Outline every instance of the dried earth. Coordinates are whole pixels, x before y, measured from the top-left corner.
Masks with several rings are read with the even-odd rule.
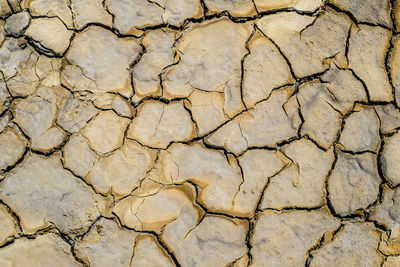
[[[400,0],[39,0],[0,0],[0,266],[217,266],[353,266],[400,266],[400,36]]]

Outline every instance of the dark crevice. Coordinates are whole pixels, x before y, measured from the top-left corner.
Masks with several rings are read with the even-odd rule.
[[[309,267],[313,259],[313,253],[317,251],[325,245],[325,243],[333,240],[339,232],[341,232],[344,227],[344,224],[341,224],[338,228],[333,231],[332,230],[332,235],[328,241],[327,238],[327,233],[324,233],[322,236],[313,247],[310,248],[307,252],[308,257],[307,258],[305,263],[305,267]]]
[[[253,37],[256,31],[255,25],[254,27],[246,42],[245,43],[245,48],[247,52],[241,59],[241,63],[240,64],[241,68],[240,87],[240,95],[241,101],[246,110],[247,108],[247,106],[244,100],[244,91],[243,91],[245,71],[245,66],[244,68],[246,58],[251,54],[249,44]]]
[[[294,71],[291,63],[287,57],[283,52],[281,48],[277,45],[275,41],[264,33],[257,25],[258,24],[255,24],[255,28],[266,38],[276,47],[280,54],[284,59],[288,66],[291,74],[293,78],[297,81],[298,79]]]
[[[359,21],[352,13],[337,6],[331,3],[327,3],[327,7],[328,7],[336,11],[337,12],[347,15],[354,24],[358,26],[359,25],[365,25],[375,27],[380,27],[390,31],[393,30],[389,27],[378,23],[374,23],[363,21]]]
[[[160,235],[153,231],[139,230],[134,229],[127,226],[123,224],[121,220],[118,215],[113,212],[112,213],[112,214],[117,221],[120,226],[121,227],[130,231],[133,231],[137,233],[143,233],[151,235],[155,237],[158,243],[164,250],[169,257],[173,262],[175,266],[180,267],[182,266],[179,262],[175,254],[174,253],[162,239]]]

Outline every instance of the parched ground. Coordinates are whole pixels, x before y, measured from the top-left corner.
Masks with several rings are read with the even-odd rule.
[[[0,266],[42,267],[65,266],[207,266],[281,266],[362,267],[373,266],[400,267],[400,42],[400,0],[21,0],[0,0]]]

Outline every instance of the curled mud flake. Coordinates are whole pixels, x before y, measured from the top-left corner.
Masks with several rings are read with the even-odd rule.
[[[32,19],[30,24],[25,33],[32,45],[41,53],[52,56],[60,56],[64,54],[69,47],[71,39],[73,32],[68,30],[62,22],[57,18],[38,18],[36,19]]]
[[[22,12],[14,14],[7,19],[5,24],[4,26],[4,30],[9,34],[18,37],[23,34],[23,33],[29,25],[30,21],[30,16],[28,12]]]

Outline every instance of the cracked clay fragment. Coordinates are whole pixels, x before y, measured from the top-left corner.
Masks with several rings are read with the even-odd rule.
[[[390,8],[390,0],[381,0],[377,1],[373,0],[331,0],[330,2],[335,5],[341,9],[349,12],[355,17],[358,22],[366,22],[381,25],[388,27],[391,27]]]
[[[371,218],[387,228],[392,230],[399,227],[400,223],[400,190],[397,188],[393,190],[389,188],[385,188],[383,191],[383,200],[381,204],[371,213]]]
[[[132,63],[139,52],[139,46],[136,38],[119,38],[111,32],[100,27],[95,26],[91,26],[78,34],[72,42],[66,57],[70,62],[82,68],[82,74],[93,81],[96,85],[96,90],[102,92],[120,92],[125,95],[129,95],[131,91],[128,67]],[[71,81],[74,85],[80,81],[75,79]]]
[[[155,238],[151,236],[142,236],[144,237],[138,236],[137,241],[132,259],[132,267],[139,267],[149,265],[149,266],[166,267],[170,267],[174,266],[172,261],[158,244]]]
[[[373,227],[372,223],[349,223],[344,226],[329,244],[327,244],[312,254],[313,257],[310,266],[333,266],[331,265],[340,266],[378,266],[382,260],[383,256],[376,250],[379,240],[379,232]]]
[[[341,152],[337,152],[338,159],[328,180],[328,188],[330,201],[336,213],[342,216],[351,215],[360,209],[364,209],[373,202],[375,201],[379,192],[379,186],[380,180],[377,167],[376,155],[367,152],[362,154],[354,155]]]
[[[344,127],[340,135],[339,144],[343,145],[345,150],[348,150],[354,152],[371,151],[376,152],[380,143],[379,130],[379,126],[380,122],[378,117],[375,111],[372,107],[363,107],[361,106],[353,113],[345,119]]]
[[[7,127],[5,130],[0,133],[0,149],[1,153],[0,162],[0,170],[3,170],[13,165],[23,156],[27,142],[19,133],[17,130],[11,127]]]
[[[235,114],[242,108],[242,104],[240,100],[240,65],[241,59],[246,53],[245,44],[251,33],[250,25],[246,24],[237,24],[225,19],[219,19],[208,22],[203,25],[195,25],[189,30],[185,31],[176,48],[181,54],[181,59],[179,64],[171,67],[165,74],[164,81],[165,91],[169,94],[177,97],[188,96],[192,90],[196,89],[202,91],[225,92],[225,102],[226,113],[231,114]]]
[[[100,23],[104,25],[111,26],[112,24],[112,16],[103,8],[102,3],[104,1],[98,0],[70,0],[71,10],[73,12],[74,16],[73,15],[74,22],[77,28],[80,29],[84,27],[90,23]]]
[[[97,152],[101,154],[105,154],[110,152],[116,149],[122,145],[125,131],[128,125],[129,121],[128,119],[120,117],[112,111],[102,111],[92,120],[88,124],[84,131],[84,135],[87,139],[90,147]]]
[[[173,49],[173,44],[175,40],[175,35],[172,31],[158,30],[149,32],[144,38],[143,42],[146,47],[146,53],[142,56],[140,60],[133,68],[132,75],[133,85],[136,95],[145,96],[157,93],[160,89],[160,80],[159,76],[165,68],[174,62]]]
[[[94,186],[97,192],[104,194],[112,192],[115,197],[117,197],[128,195],[135,187],[139,186],[139,182],[142,180],[153,164],[153,153],[148,148],[140,146],[139,144],[130,140],[126,140],[123,146],[109,155],[103,157],[94,163],[93,167],[87,178],[88,183]]]
[[[265,35],[272,39],[282,52],[288,59],[296,76],[301,77],[307,76],[322,72],[329,67],[329,62],[338,55],[345,51],[346,39],[351,22],[343,15],[329,9],[317,18],[305,16],[292,12],[288,12],[274,14],[261,18],[257,23],[257,25]]]
[[[249,147],[260,147],[265,146],[274,147],[280,142],[296,135],[298,126],[300,122],[297,111],[296,103],[290,100],[296,100],[290,97],[293,91],[292,87],[286,87],[272,93],[268,99],[255,105],[254,109],[249,110],[241,114],[221,127],[205,139],[206,142],[215,146],[222,147],[236,154],[242,153]]]
[[[202,220],[200,224],[193,228],[181,242],[168,242],[172,244],[172,248],[180,262],[182,262],[183,266],[207,266],[211,265],[220,266],[225,266],[230,263],[243,256],[246,252],[246,247],[244,243],[246,237],[247,225],[241,221],[236,221],[224,217],[208,216]]]
[[[325,208],[311,212],[298,210],[292,211],[285,211],[281,213],[273,211],[265,211],[261,213],[254,230],[254,235],[251,241],[253,248],[253,258],[255,266],[300,266],[304,265],[308,256],[307,251],[313,247],[322,236],[328,232],[332,232],[340,225],[340,221],[331,216]]]
[[[4,26],[4,30],[11,35],[19,37],[23,32],[29,26],[30,20],[30,16],[28,12],[19,12],[21,13],[14,14],[7,19],[5,24]]]
[[[308,208],[317,207],[324,204],[324,190],[325,178],[334,160],[334,156],[332,151],[323,152],[310,141],[302,139],[291,143],[283,147],[283,152],[291,161],[287,167],[278,174],[271,178],[266,190],[260,207],[261,209],[268,208],[281,209],[291,207],[297,207]],[[283,190],[288,193],[282,194]]]
[[[395,37],[394,39],[392,52],[391,53],[389,64],[394,87],[395,91],[394,94],[396,103],[399,104],[400,102],[400,39],[399,37]],[[400,3],[399,5],[399,12],[395,12],[399,14],[400,14]]]
[[[160,232],[164,226],[176,220],[186,208],[197,217],[197,212],[188,196],[183,191],[178,188],[171,187],[160,190],[157,194],[146,196],[133,196],[125,199],[117,204],[115,208],[115,211],[121,219],[122,223],[139,231],[151,231]]]
[[[360,25],[357,27],[352,27],[348,54],[349,64],[349,68],[353,69],[360,79],[364,81],[368,89],[371,101],[391,101],[393,98],[391,85],[389,83],[388,77],[385,66],[386,53],[389,45],[391,34],[389,31],[383,28],[364,25]]]
[[[180,102],[174,102],[170,104],[166,104],[154,101],[152,102],[148,101],[138,108],[138,113],[132,122],[127,133],[128,138],[136,140],[142,144],[145,145],[156,148],[166,148],[171,142],[178,141],[187,141],[193,137],[194,133],[194,127],[188,113]]]
[[[317,142],[321,146],[326,147],[324,148],[330,147],[336,138],[341,126],[341,113],[333,107],[335,99],[329,92],[327,85],[317,82],[310,82],[304,84],[299,87],[299,94],[296,96],[299,102],[302,115],[304,119],[304,123],[302,124],[301,131],[303,134],[307,135]]]
[[[0,185],[0,198],[6,202],[20,217],[23,230],[28,233],[32,233],[41,228],[54,224],[61,232],[82,233],[89,227],[91,221],[95,219],[98,215],[97,203],[94,194],[90,188],[69,172],[62,168],[59,156],[55,155],[48,157],[36,155],[30,155],[28,159],[21,165],[12,171]]]
[[[227,159],[221,151],[206,148],[200,144],[196,143],[191,145],[177,144],[172,145],[167,151],[161,151],[158,162],[150,176],[153,180],[164,184],[183,183],[186,181],[192,181],[199,185],[199,196],[198,200],[210,210],[218,212],[226,212],[230,214],[240,214],[243,212],[247,212],[244,207],[233,208],[234,203],[233,201],[239,186],[242,182],[241,172],[236,160],[231,157]],[[198,165],[192,164],[194,161]]]
[[[119,227],[117,223],[112,220],[102,218],[96,222],[90,230],[89,233],[76,243],[75,248],[78,257],[93,266],[105,267],[110,266],[128,266],[133,252],[133,247],[137,234],[126,229]]]
[[[76,136],[72,136],[65,145],[63,149],[64,166],[69,169],[75,174],[81,177],[85,177],[91,169],[96,159],[96,154],[90,148],[86,141],[80,134]]]
[[[62,55],[66,51],[70,44],[70,41],[72,34],[58,18],[38,18],[36,19],[31,19],[31,22],[25,33],[32,41],[35,47],[40,51],[46,54],[51,55]]]
[[[274,44],[259,33],[252,38],[249,46],[250,54],[245,58],[244,64],[243,98],[247,107],[252,107],[256,103],[270,96],[271,91],[275,88],[289,84],[294,83],[294,81],[287,63]]]
[[[70,246],[58,235],[52,233],[48,233],[43,235],[39,235],[33,239],[29,239],[25,237],[21,237],[12,244],[4,249],[0,250],[0,266],[13,266],[17,267],[32,266],[49,266],[70,267],[81,266],[75,260],[70,250]]]
[[[400,184],[400,156],[399,152],[400,140],[400,134],[398,132],[392,136],[385,138],[383,148],[381,159],[381,166],[385,179],[389,181],[390,184],[395,186]]]
[[[31,0],[27,1],[22,1],[23,7],[30,8],[31,15],[38,16],[42,16],[57,17],[65,23],[68,28],[71,28],[73,25],[72,15],[66,0]]]

